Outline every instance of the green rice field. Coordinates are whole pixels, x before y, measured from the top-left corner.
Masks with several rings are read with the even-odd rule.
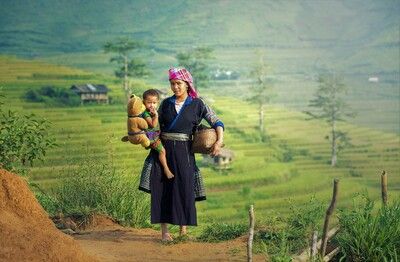
[[[234,92],[221,92],[225,87],[218,92],[208,90],[203,93],[225,124],[225,147],[234,151],[234,159],[229,169],[219,170],[203,163],[201,155],[196,158],[204,176],[207,193],[207,201],[197,203],[200,224],[221,220],[235,222],[247,222],[247,210],[249,204],[254,204],[257,217],[276,216],[284,216],[289,212],[288,207],[289,200],[300,205],[306,203],[313,195],[329,204],[332,191],[333,179],[340,179],[338,207],[346,207],[352,203],[354,194],[367,190],[371,198],[376,200],[380,198],[380,175],[383,169],[388,173],[389,199],[400,198],[400,139],[398,131],[392,132],[353,122],[339,124],[339,128],[347,131],[352,140],[353,146],[340,153],[337,168],[329,166],[330,150],[328,142],[325,138],[329,129],[326,123],[315,120],[306,120],[306,116],[300,108],[288,107],[283,103],[269,105],[265,114],[265,128],[271,139],[271,143],[259,143],[257,106],[243,99]],[[75,107],[48,107],[40,103],[29,103],[20,98],[29,89],[49,85],[68,88],[73,84],[90,82],[107,84],[111,89],[110,96],[115,97],[123,97],[120,85],[114,78],[81,70],[33,61],[22,60],[10,57],[0,57],[0,79],[1,93],[5,95],[3,109],[12,109],[22,113],[34,113],[51,121],[51,134],[55,137],[58,147],[49,150],[43,162],[36,162],[30,173],[30,178],[47,190],[60,181],[63,168],[83,158],[86,154],[91,154],[100,159],[112,162],[120,170],[128,170],[132,176],[139,176],[145,156],[149,153],[140,147],[121,142],[120,138],[126,134],[126,118],[125,105],[121,103],[106,105],[91,105]],[[398,110],[398,103],[394,103],[387,109],[395,114]],[[301,99],[298,95],[292,99]]]

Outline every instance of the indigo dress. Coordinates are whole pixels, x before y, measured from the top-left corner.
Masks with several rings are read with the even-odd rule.
[[[164,175],[155,150],[151,150],[149,156],[155,161],[151,167],[150,176],[151,211],[151,223],[165,223],[177,225],[197,225],[197,219],[195,203],[195,175],[198,171],[194,155],[191,151],[192,140],[185,141],[169,140],[162,139],[163,144],[166,151],[166,156],[168,165],[171,171],[176,176],[172,179],[169,179]],[[176,98],[173,96],[164,100],[159,109],[159,121],[161,133],[178,133],[192,136],[196,127],[204,119],[213,127],[224,126],[211,108],[205,104],[203,100],[199,98],[192,98],[188,96],[179,112],[176,112],[175,105]]]

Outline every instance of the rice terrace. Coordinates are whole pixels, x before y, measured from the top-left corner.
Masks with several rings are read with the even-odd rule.
[[[0,261],[385,261],[399,261],[400,256],[400,0],[368,1],[240,1],[122,1],[70,2],[58,0],[22,2],[0,1],[0,201]],[[149,152],[140,146],[121,142],[126,133],[126,111],[127,95],[141,96],[146,89],[157,88],[163,98],[173,95],[168,80],[168,68],[180,66],[191,70],[201,97],[224,123],[223,153],[215,157],[196,153],[196,161],[203,177],[207,200],[196,203],[198,226],[189,226],[187,235],[180,236],[180,226],[169,225],[174,241],[166,242],[160,240],[160,225],[150,222],[151,204],[150,194],[138,190],[143,164]]]

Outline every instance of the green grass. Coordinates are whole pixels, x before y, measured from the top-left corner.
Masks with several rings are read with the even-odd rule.
[[[384,132],[368,127],[361,127],[352,123],[344,123],[338,126],[348,132],[354,146],[340,153],[337,168],[330,168],[329,163],[329,144],[324,138],[329,129],[326,124],[315,120],[305,121],[306,116],[300,111],[276,104],[268,106],[265,115],[265,127],[271,138],[271,144],[260,143],[257,131],[258,116],[256,106],[238,97],[216,95],[211,90],[202,94],[213,100],[212,107],[216,110],[226,126],[225,139],[226,147],[234,151],[235,157],[230,170],[218,171],[209,166],[202,164],[202,156],[196,156],[204,176],[207,193],[207,201],[197,203],[199,226],[194,232],[199,235],[203,227],[212,222],[221,220],[227,223],[246,223],[248,204],[254,204],[257,219],[278,214],[283,217],[289,216],[288,204],[290,200],[300,205],[307,203],[312,194],[328,205],[332,191],[332,182],[334,178],[340,178],[340,189],[338,206],[345,208],[351,206],[351,196],[367,188],[372,199],[377,200],[380,196],[380,172],[386,169],[389,179],[389,199],[400,198],[400,161],[399,134],[391,132]],[[80,80],[71,78],[49,80],[30,78],[21,79],[17,76],[31,76],[35,73],[41,74],[72,75],[91,75],[91,82],[103,82],[110,85],[112,97],[122,97],[122,91],[118,83],[112,78],[92,74],[79,70],[53,66],[42,62],[20,60],[13,58],[1,57],[0,67],[7,71],[0,74],[2,93],[6,95],[4,107],[27,113],[34,113],[50,120],[52,124],[50,132],[60,146],[49,151],[44,162],[37,162],[31,170],[30,175],[31,179],[47,190],[57,187],[66,177],[65,169],[78,166],[85,158],[89,149],[92,157],[112,163],[118,173],[126,173],[135,178],[139,176],[144,159],[149,152],[140,147],[121,142],[120,138],[126,133],[126,110],[124,104],[82,106],[73,108],[51,108],[39,103],[27,103],[20,96],[30,88],[51,84],[66,88]],[[284,158],[285,153],[290,154],[290,158]]]
[[[377,211],[374,207],[374,202],[365,197],[362,204],[355,204],[352,209],[342,210],[339,214],[339,223],[341,230],[335,238],[335,240],[341,249],[340,257],[353,261],[398,261],[400,254],[400,220],[398,219],[400,215],[400,204],[398,200],[390,203],[385,207],[380,207]]]
[[[88,217],[96,213],[105,214],[110,216],[120,223],[124,225],[139,227],[149,226],[150,209],[149,196],[141,191],[137,190],[139,183],[138,177],[132,176],[125,171],[117,170],[107,158],[103,159],[99,159],[90,152],[92,151],[87,151],[86,158],[77,160],[71,160],[68,166],[64,167],[61,171],[63,177],[55,187],[45,193],[42,191],[38,191],[38,198],[46,210],[53,216],[60,213],[66,216],[81,216]]]
[[[200,235],[197,239],[204,242],[217,242],[229,240],[234,239],[243,235],[247,233],[248,229],[248,228],[247,224],[239,224],[215,223],[211,223],[205,227]]]

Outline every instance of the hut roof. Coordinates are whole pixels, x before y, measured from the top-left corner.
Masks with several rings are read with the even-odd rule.
[[[98,85],[88,84],[85,84],[81,85],[72,85],[70,89],[79,94],[82,93],[106,93],[110,90],[104,85]]]

